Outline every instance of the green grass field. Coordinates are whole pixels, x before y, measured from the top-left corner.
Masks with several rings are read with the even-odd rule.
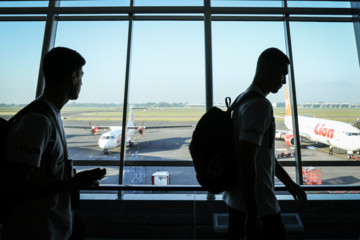
[[[201,108],[150,108],[145,110],[141,109],[135,109],[135,117],[136,121],[172,121],[191,122],[198,121],[205,112],[205,109]],[[82,121],[122,121],[122,109],[86,108],[64,108],[62,112],[66,119]],[[310,117],[322,118],[340,121],[349,122],[356,120],[360,117],[360,109],[352,108],[298,108],[298,115],[306,115]],[[11,116],[21,109],[19,108],[0,108],[0,116]],[[285,116],[285,108],[274,108],[274,116]],[[275,119],[278,121],[282,121],[282,119]]]

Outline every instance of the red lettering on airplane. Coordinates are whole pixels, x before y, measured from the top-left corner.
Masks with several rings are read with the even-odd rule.
[[[317,135],[325,137],[332,139],[333,139],[334,131],[334,129],[329,129],[325,127],[325,123],[324,125],[323,123],[319,129],[320,124],[317,124],[314,130],[315,135]]]

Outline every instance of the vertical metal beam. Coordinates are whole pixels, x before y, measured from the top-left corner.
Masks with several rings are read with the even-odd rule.
[[[211,0],[204,0],[204,27],[205,49],[205,83],[206,95],[205,93],[206,99],[206,111],[208,111],[213,105],[213,82],[212,59],[212,49],[211,16]],[[210,200],[215,200],[215,195],[209,192],[207,192],[207,199]]]
[[[284,20],[284,28],[286,47],[286,51],[288,56],[290,60],[289,79],[289,88],[291,105],[292,113],[292,117],[293,131],[295,142],[295,160],[296,180],[298,184],[303,184],[302,171],[301,153],[300,142],[299,130],[298,117],[297,107],[295,82],[293,57],[291,39],[289,20],[289,15],[285,15]],[[284,4],[283,8],[287,8],[287,0],[284,0],[283,4]]]
[[[355,2],[351,2],[351,6],[353,10],[353,16],[354,22],[353,22],[355,38],[357,49],[359,64],[360,66],[360,3],[359,1]]]
[[[125,158],[126,136],[126,130],[127,132],[126,125],[128,104],[129,92],[130,67],[131,61],[131,52],[132,36],[132,32],[133,16],[130,12],[129,17],[128,36],[127,53],[126,60],[125,81],[124,93],[123,112],[122,125],[121,144],[119,174],[119,184],[123,184],[123,174]],[[133,4],[133,0],[130,1],[130,5],[132,8]],[[118,194],[121,195],[121,193]]]
[[[210,9],[211,11],[210,1],[212,0],[204,0],[204,23],[205,45],[205,75],[206,103],[206,110],[209,110],[213,105],[213,82],[212,61],[212,51],[211,20],[211,14]]]
[[[54,8],[60,6],[60,1],[62,0],[55,0],[53,1],[49,1],[49,5],[48,9],[46,22],[44,34],[43,45],[42,50],[39,67],[38,82],[37,81],[36,97],[40,96],[43,93],[45,85],[45,81],[43,73],[42,62],[44,55],[54,47],[58,22],[56,18],[57,18],[57,14],[54,14]]]

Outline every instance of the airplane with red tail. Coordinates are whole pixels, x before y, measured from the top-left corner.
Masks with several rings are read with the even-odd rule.
[[[122,126],[93,126],[92,127],[90,123],[91,129],[90,134],[94,135],[98,134],[100,129],[110,129],[110,131],[103,133],[98,140],[98,144],[101,149],[103,149],[104,154],[107,155],[109,152],[109,150],[120,146],[122,138]],[[126,143],[129,143],[129,146],[132,147],[134,143],[132,140],[136,134],[143,135],[145,129],[173,128],[193,127],[190,125],[178,125],[160,126],[162,125],[156,126],[136,126],[134,118],[134,107],[130,105],[130,116],[126,126],[127,131],[125,137],[126,135]],[[78,126],[64,126],[64,128],[80,128],[84,129],[86,127]]]

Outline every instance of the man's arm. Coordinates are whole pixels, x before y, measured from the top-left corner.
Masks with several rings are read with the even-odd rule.
[[[241,194],[246,210],[246,216],[245,233],[248,238],[258,236],[261,232],[261,222],[258,213],[257,199],[256,192],[256,181],[257,177],[256,164],[256,157],[259,147],[258,145],[245,141],[236,141],[235,145],[235,149],[236,153],[239,177],[238,179],[241,190]]]
[[[293,181],[288,174],[280,164],[277,159],[275,159],[276,165],[275,170],[275,174],[278,179],[284,184],[287,189],[293,196],[296,201],[300,203],[304,203],[307,199],[307,196],[305,192],[301,186],[300,186]]]
[[[8,162],[6,167],[5,178],[6,183],[5,186],[5,190],[8,194],[12,194],[15,198],[19,198],[32,199],[41,198],[64,192],[70,191],[75,189],[84,188],[88,187],[92,185],[98,185],[98,180],[102,179],[104,176],[100,174],[100,168],[90,170],[81,172],[77,174],[69,180],[65,181],[59,181],[37,182],[35,185],[34,181],[31,181],[33,173],[38,169],[32,166],[21,163],[13,162]]]

